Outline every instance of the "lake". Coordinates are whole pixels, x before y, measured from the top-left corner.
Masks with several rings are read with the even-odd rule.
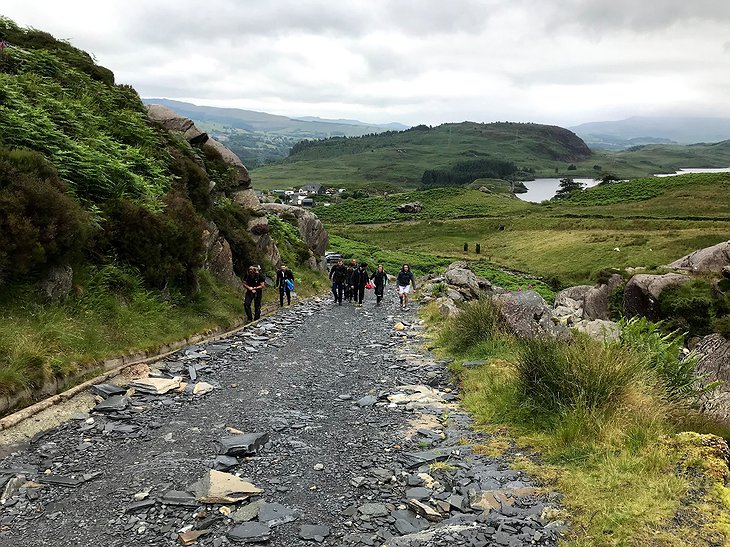
[[[516,194],[517,197],[525,201],[538,203],[542,201],[551,199],[558,190],[561,178],[539,178],[531,181],[524,181],[523,183],[528,189],[527,193]],[[726,168],[692,168],[680,169],[674,173],[653,175],[659,177],[667,177],[693,173],[715,173],[730,172],[730,167]],[[575,181],[584,183],[585,187],[591,187],[596,185],[601,181],[588,178],[574,178]]]
[[[664,174],[657,174],[654,176],[661,177],[667,177],[680,175],[684,174],[695,173],[717,173],[730,172],[730,167],[726,168],[694,168],[680,169],[674,173]]]
[[[525,201],[538,203],[545,200],[552,199],[559,188],[561,178],[539,178],[531,181],[523,181],[523,184],[528,188],[528,192],[524,193],[514,194],[519,198]],[[596,185],[600,181],[589,178],[573,178],[577,182],[584,183],[585,187],[590,187]]]

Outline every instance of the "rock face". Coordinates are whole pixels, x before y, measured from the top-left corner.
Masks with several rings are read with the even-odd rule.
[[[204,148],[208,147],[219,153],[224,161],[236,169],[238,186],[242,188],[251,188],[251,180],[247,169],[237,155],[229,149],[219,142],[212,138],[208,138],[204,145]]]
[[[686,275],[670,273],[662,275],[639,274],[632,277],[627,284],[624,291],[624,313],[626,317],[638,316],[644,316],[653,321],[659,320],[658,300],[661,292],[667,288],[684,284],[691,279]]]
[[[281,217],[286,213],[294,215],[297,219],[299,232],[302,239],[317,257],[323,256],[329,243],[328,234],[322,223],[317,216],[305,209],[300,207],[288,205],[272,203],[266,203],[261,206],[264,211],[274,213]]]
[[[55,302],[65,299],[71,292],[73,285],[73,269],[69,266],[55,266],[51,267],[46,276],[46,278],[39,283],[39,289],[43,296],[50,301]]]
[[[219,230],[214,222],[209,222],[203,233],[203,241],[206,259],[204,266],[218,278],[231,287],[239,291],[243,291],[243,285],[241,280],[235,273],[233,265],[233,258],[230,245],[226,239],[220,236]]]
[[[702,407],[704,411],[725,421],[730,415],[730,342],[717,333],[702,338],[695,348],[695,354],[699,357],[696,369],[699,375],[703,377],[703,383],[707,385],[716,381],[722,382],[718,387],[703,396]]]
[[[523,338],[535,338],[549,336],[565,336],[569,334],[566,327],[557,325],[553,322],[551,309],[540,295],[533,291],[516,292],[496,295],[493,299],[497,305],[500,318],[507,328],[516,335]]]
[[[181,116],[172,110],[162,105],[147,105],[147,111],[148,117],[159,126],[166,130],[180,132],[192,145],[200,145],[209,140],[207,133],[202,132],[195,126],[193,121],[187,117]]]
[[[685,270],[693,272],[710,273],[720,273],[724,267],[730,266],[730,240],[710,247],[698,250],[677,260],[668,265],[671,268]]]
[[[402,204],[397,207],[397,210],[402,213],[418,213],[422,211],[423,205],[419,202],[412,202],[408,203]]]
[[[252,218],[249,222],[248,229],[257,248],[265,260],[277,267],[281,264],[281,256],[277,246],[269,233],[268,222],[266,216]]]

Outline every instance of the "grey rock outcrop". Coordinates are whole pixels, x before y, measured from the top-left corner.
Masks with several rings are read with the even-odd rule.
[[[669,273],[662,275],[638,274],[633,276],[626,285],[623,298],[624,312],[625,317],[644,316],[653,321],[660,320],[658,300],[664,290],[670,287],[681,285],[690,281],[690,276],[673,273]]]
[[[575,330],[582,332],[595,339],[607,342],[615,342],[619,340],[621,332],[620,327],[615,322],[606,320],[596,319],[577,322],[574,326]]]
[[[49,269],[45,278],[39,282],[38,287],[42,295],[50,301],[57,302],[66,298],[70,293],[73,287],[73,271],[71,267],[67,265],[61,266],[54,266]]]
[[[192,120],[178,114],[171,109],[161,105],[153,104],[147,106],[147,112],[149,119],[164,129],[181,133],[191,144],[200,145],[209,140],[207,133],[201,131],[197,128]]]
[[[536,338],[548,336],[555,337],[569,336],[569,332],[566,327],[554,323],[551,309],[542,297],[534,291],[520,291],[496,295],[494,298],[501,321],[510,331],[522,338]]]
[[[723,268],[730,265],[730,240],[710,247],[698,250],[675,261],[668,265],[670,268],[684,270],[701,273],[721,273]]]
[[[251,181],[249,173],[247,169],[237,155],[221,143],[212,138],[208,138],[204,145],[204,148],[210,148],[216,151],[222,158],[224,162],[233,167],[236,171],[237,177],[236,179],[237,187],[241,189],[247,189],[251,188]]]
[[[231,287],[242,292],[243,288],[241,279],[235,273],[233,265],[233,260],[232,251],[229,242],[221,236],[218,228],[213,222],[209,222],[202,235],[205,252],[205,260],[204,267],[210,271],[218,278]]]
[[[410,203],[400,204],[397,208],[398,211],[402,213],[418,213],[422,211],[423,207],[422,203],[418,202],[412,202]]]
[[[588,290],[583,297],[583,303],[584,317],[593,320],[599,319],[602,320],[608,320],[610,311],[610,295],[623,284],[623,277],[617,274],[613,274],[608,280],[606,284],[601,284]]]
[[[556,296],[554,303],[556,307],[566,305],[565,300],[569,299],[576,302],[582,302],[586,293],[594,287],[591,285],[581,285],[567,288],[559,292]]]
[[[265,216],[251,218],[249,222],[248,227],[251,237],[255,244],[257,249],[266,260],[277,267],[281,262],[281,255],[279,250],[269,232],[268,221]]]
[[[704,386],[719,380],[720,385],[710,392],[703,395],[702,406],[703,411],[722,420],[727,420],[730,416],[730,342],[717,333],[702,338],[693,351],[698,356],[697,373],[702,377]]]
[[[446,318],[450,318],[454,317],[460,313],[460,311],[453,300],[447,297],[440,297],[435,301],[440,313]]]
[[[318,258],[323,256],[329,243],[328,234],[322,223],[316,215],[309,211],[301,207],[272,203],[267,203],[260,206],[264,211],[276,214],[277,216],[281,217],[288,213],[296,217],[301,238]]]

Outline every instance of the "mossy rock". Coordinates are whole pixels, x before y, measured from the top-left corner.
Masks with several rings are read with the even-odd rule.
[[[677,462],[678,471],[683,474],[694,475],[700,473],[715,481],[726,485],[730,479],[730,470],[728,466],[730,462],[730,449],[726,441],[719,436],[708,434],[701,434],[693,432],[684,432],[671,436],[663,437],[662,442],[669,450],[673,460]]]

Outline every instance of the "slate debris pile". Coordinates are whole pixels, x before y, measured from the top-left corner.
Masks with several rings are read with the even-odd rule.
[[[50,545],[160,546],[195,545],[216,547],[251,544],[293,547],[311,545],[508,545],[555,545],[564,524],[551,521],[545,495],[523,474],[508,468],[506,459],[478,455],[472,446],[485,440],[471,430],[469,417],[457,408],[458,387],[451,384],[445,363],[422,354],[421,330],[412,312],[396,312],[397,296],[388,292],[382,307],[338,307],[324,300],[295,305],[225,340],[186,348],[153,366],[153,382],[122,390],[110,384],[93,387],[100,404],[0,459],[0,545],[43,547]],[[194,395],[194,386],[204,383],[214,387],[206,396]]]

